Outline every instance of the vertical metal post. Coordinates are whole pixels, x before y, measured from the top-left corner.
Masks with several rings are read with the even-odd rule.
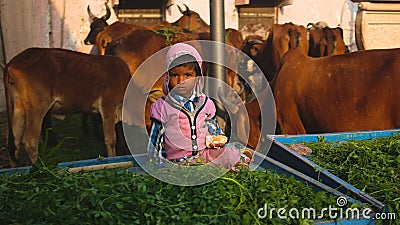
[[[224,6],[224,0],[210,0],[210,29],[211,41],[219,42],[212,45],[212,56],[213,62],[210,69],[211,76],[225,83],[225,69],[223,65],[225,65],[225,48],[223,43],[225,43],[225,29]],[[224,94],[225,92],[224,87],[213,82],[213,84],[209,84],[209,94],[212,96],[218,96],[218,92],[219,88]],[[226,119],[226,112],[221,104],[217,101],[215,101],[216,106],[217,110],[217,116],[221,118]]]
[[[225,43],[225,29],[224,6],[224,0],[210,0],[210,24],[211,40],[216,42]],[[223,66],[219,66],[221,65],[225,65],[225,50],[223,45],[214,45],[212,51],[213,49],[213,59],[216,61],[212,68],[212,76],[225,82],[225,70]],[[216,64],[221,64],[219,65],[214,65]]]

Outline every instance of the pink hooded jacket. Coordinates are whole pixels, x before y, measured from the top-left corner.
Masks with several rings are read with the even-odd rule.
[[[202,74],[198,74],[198,80],[195,87],[198,100],[195,104],[196,105],[195,110],[191,112],[183,108],[182,107],[177,100],[169,95],[169,87],[168,89],[169,76],[167,72],[163,85],[163,91],[166,96],[157,100],[153,105],[152,103],[150,115],[152,118],[161,122],[165,128],[164,143],[167,159],[170,160],[196,155],[198,151],[200,151],[206,148],[206,135],[208,135],[208,131],[207,120],[210,120],[214,118],[216,111],[214,103],[206,96],[202,93],[203,83]],[[171,62],[180,56],[188,54],[195,58],[201,69],[202,61],[200,55],[196,49],[188,44],[179,43],[172,46],[167,53],[166,58],[166,68],[168,69]]]

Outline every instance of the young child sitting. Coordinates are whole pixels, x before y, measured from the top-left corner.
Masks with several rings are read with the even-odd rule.
[[[166,65],[167,71],[163,85],[163,91],[165,96],[159,99],[152,105],[150,114],[152,121],[148,151],[151,160],[159,163],[164,159],[178,163],[211,163],[229,169],[235,169],[235,167],[243,162],[248,163],[251,159],[245,155],[232,145],[224,146],[228,139],[223,135],[215,117],[216,113],[216,108],[212,100],[203,93],[203,76],[201,68],[202,64],[202,58],[196,49],[189,44],[179,43],[172,46],[167,53],[166,58]]]

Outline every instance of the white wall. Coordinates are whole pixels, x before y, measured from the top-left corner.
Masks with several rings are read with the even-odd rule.
[[[315,23],[319,21],[326,21],[330,27],[335,27],[340,26],[344,32],[344,37],[346,45],[350,45],[355,44],[354,30],[356,13],[359,5],[349,0],[294,0],[292,5],[285,6],[278,10],[278,23],[280,24],[288,22],[293,22],[293,23],[305,26],[311,22]]]
[[[346,45],[352,45],[355,47],[354,27],[355,23],[355,18],[358,7],[358,4],[348,0],[294,0],[291,5],[284,6],[278,10],[278,23],[294,22],[293,23],[305,26],[311,22],[315,23],[319,21],[326,21],[330,27],[335,27],[340,26],[344,32],[344,37]],[[169,4],[173,3],[173,5],[167,9],[165,14],[167,22],[175,22],[181,15],[176,5],[178,5],[184,10],[183,4],[188,5],[190,9],[199,13],[203,20],[210,24],[209,7],[209,0],[170,0]],[[238,14],[234,0],[225,0],[225,24],[226,28],[233,28],[238,29]]]
[[[172,0],[168,2],[175,4],[166,9],[165,16],[166,21],[170,22],[174,22],[180,18],[181,14],[177,6],[178,4],[185,11],[184,3],[188,6],[190,10],[197,12],[206,23],[210,25],[210,11],[209,0]],[[224,0],[225,14],[225,28],[231,28],[238,29],[238,14],[237,10],[235,6],[235,0]]]
[[[105,14],[104,0],[0,0],[0,17],[6,57],[6,62],[9,62],[13,57],[27,48],[32,47],[56,47],[69,49],[87,53],[91,52],[93,46],[84,45],[83,41],[86,37],[90,29],[90,24],[89,17],[87,13],[87,5],[91,4],[91,11],[97,16],[101,16]],[[0,111],[5,110],[5,98],[0,96],[0,109]],[[113,10],[112,14],[108,22],[111,23],[117,20]],[[0,82],[0,95],[4,96],[4,91],[3,82]]]
[[[104,0],[9,0],[0,0],[1,23],[4,37],[6,56],[7,62],[17,54],[29,47],[51,47],[64,48],[89,53],[93,47],[84,44],[83,41],[87,35],[90,29],[90,21],[86,8],[90,4],[92,13],[97,16],[101,16],[105,14]],[[108,22],[111,23],[117,20],[113,10],[112,15]]]
[[[92,46],[84,45],[83,41],[89,31],[90,22],[86,11],[87,5],[91,5],[92,12],[97,16],[101,16],[105,14],[105,9],[104,4],[107,0],[0,0],[0,13],[3,32],[5,43],[7,61],[23,50],[29,47],[60,47],[88,53],[91,52]],[[292,5],[285,6],[279,10],[278,17],[278,23],[292,22],[306,26],[310,22],[325,21],[332,27],[339,25],[344,29],[345,39],[346,44],[348,45],[354,42],[354,21],[357,5],[348,0],[294,0]],[[209,6],[209,0],[171,0],[170,2],[175,4],[166,10],[165,15],[167,21],[172,22],[176,21],[181,15],[176,4],[184,8],[183,4],[188,5],[190,9],[198,12],[205,21],[210,25]],[[238,14],[235,4],[235,0],[225,0],[225,27],[238,29]],[[112,15],[108,22],[111,23],[117,20],[113,10]]]

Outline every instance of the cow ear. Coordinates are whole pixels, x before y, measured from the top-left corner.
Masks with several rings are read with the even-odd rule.
[[[110,37],[106,37],[108,38],[104,38],[100,40],[100,46],[103,46],[101,47],[106,48],[107,44],[111,42],[110,39]]]
[[[335,28],[338,29],[340,33],[342,40],[343,38],[343,29],[340,27]]]

